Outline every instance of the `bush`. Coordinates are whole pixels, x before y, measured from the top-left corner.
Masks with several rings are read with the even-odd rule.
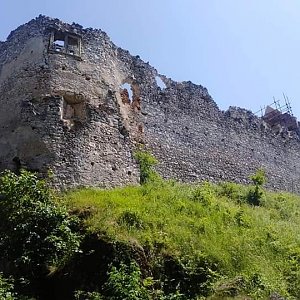
[[[231,200],[238,204],[245,202],[245,196],[246,192],[245,191],[245,187],[239,184],[231,182],[223,182],[216,186],[218,196],[230,198]]]
[[[57,267],[65,262],[79,247],[79,236],[71,230],[76,224],[75,219],[70,217],[65,209],[56,205],[50,192],[45,183],[37,178],[34,174],[24,171],[18,176],[13,173],[8,171],[1,176],[0,181],[0,244],[1,260],[11,265],[26,277],[40,275],[49,272],[49,266]]]
[[[159,175],[153,168],[158,162],[156,158],[149,153],[144,151],[137,151],[135,154],[135,158],[137,161],[139,165],[140,169],[140,182],[141,184],[145,184],[150,182],[154,182],[160,180],[160,176]]]
[[[13,300],[17,299],[16,296],[16,295],[13,290],[14,288],[13,281],[10,279],[5,279],[0,272],[0,299],[5,300]]]
[[[208,206],[211,205],[212,202],[215,198],[215,192],[213,186],[213,185],[208,182],[204,182],[203,184],[195,189],[192,194],[192,200],[196,201]]]
[[[138,266],[135,262],[131,262],[129,266],[123,263],[120,264],[119,268],[112,266],[109,272],[109,276],[108,280],[106,284],[106,292],[108,295],[108,299],[115,300],[149,300],[149,294],[143,283],[141,279],[141,272]]]
[[[160,270],[161,276],[160,280],[164,283],[164,291],[166,294],[181,295],[188,295],[190,300],[202,296],[208,296],[211,292],[213,288],[213,284],[218,276],[217,270],[218,268],[217,262],[213,259],[202,253],[197,253],[197,255],[191,256],[186,256],[182,258],[166,257],[164,261],[164,265],[162,270]]]
[[[250,178],[252,181],[254,185],[254,189],[250,189],[247,198],[248,203],[252,205],[259,206],[261,203],[262,198],[264,194],[264,191],[262,187],[265,184],[266,180],[265,172],[263,169],[259,169],[254,175],[250,176]]]
[[[100,300],[104,299],[100,293],[96,292],[88,292],[80,291],[76,291],[75,294],[75,300]]]
[[[131,211],[126,211],[121,214],[121,215],[118,223],[125,224],[129,229],[131,228],[142,229],[143,227],[143,222],[139,215],[135,212]]]

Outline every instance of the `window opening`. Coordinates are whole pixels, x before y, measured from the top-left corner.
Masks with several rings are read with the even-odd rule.
[[[62,33],[58,32],[56,32],[53,39],[54,39],[52,47],[53,49],[54,50],[58,52],[63,52],[65,48],[65,37]]]
[[[55,50],[57,51],[61,51],[65,46],[65,45],[64,41],[58,40],[57,40],[53,43],[55,43]]]
[[[124,104],[130,105],[133,110],[140,110],[141,108],[140,103],[141,105],[140,90],[138,84],[130,78],[129,77],[120,87],[120,94],[123,105]]]
[[[166,85],[163,81],[159,76],[156,76],[155,78],[157,86],[161,89],[162,89],[162,90],[166,88]]]
[[[127,83],[125,83],[121,86],[122,92],[121,94],[124,99],[123,98],[123,102],[127,102],[132,103],[133,99],[133,93],[131,85]]]
[[[79,55],[79,53],[77,53],[79,48],[79,39],[71,36],[67,36],[68,48],[67,47],[68,54],[73,55]]]
[[[59,32],[53,32],[51,36],[49,50],[51,50],[57,53],[61,53],[68,54],[74,56],[80,56],[81,54],[81,41],[80,37],[76,36],[66,33],[61,32],[57,31]]]
[[[74,46],[78,46],[78,38],[72,37],[73,36],[68,36],[68,45],[71,46],[69,45]]]
[[[86,104],[84,100],[85,99],[80,98],[80,95],[77,95],[73,93],[65,93],[63,97],[62,98],[62,104],[61,117],[64,122],[64,124],[71,128],[77,123],[83,123],[86,119]]]

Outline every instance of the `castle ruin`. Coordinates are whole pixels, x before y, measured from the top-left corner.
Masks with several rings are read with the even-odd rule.
[[[208,180],[213,181],[231,181],[247,183],[249,175],[262,166],[267,172],[269,188],[300,192],[300,148],[299,131],[283,127],[279,132],[265,120],[244,109],[232,107],[224,112],[220,110],[205,88],[190,82],[176,82],[158,73],[156,69],[135,56],[113,44],[104,31],[89,28],[85,29],[77,24],[66,24],[57,19],[40,16],[10,33],[5,42],[0,42],[0,170],[10,169],[17,171],[22,167],[45,174],[51,169],[54,175],[54,184],[59,187],[94,186],[109,187],[139,183],[139,170],[133,155],[139,145],[143,145],[155,155],[160,162],[157,170],[166,178],[174,178],[189,182]]]

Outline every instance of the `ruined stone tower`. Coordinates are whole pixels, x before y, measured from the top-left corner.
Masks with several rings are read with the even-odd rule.
[[[66,24],[56,19],[40,16],[10,33],[6,42],[0,42],[0,170],[9,169],[16,170],[23,167],[43,173],[52,170],[55,184],[61,187],[72,187],[81,185],[104,186],[115,186],[139,182],[139,173],[133,154],[139,144],[143,144],[161,161],[158,170],[165,178],[176,178],[185,181],[197,181],[202,180],[246,182],[249,175],[260,167],[266,168],[271,188],[300,191],[300,142],[297,132],[285,130],[275,132],[268,124],[248,111],[237,108],[231,108],[225,112],[220,111],[206,89],[190,82],[175,82],[161,75],[147,63],[114,45],[102,30],[84,29],[78,24]]]

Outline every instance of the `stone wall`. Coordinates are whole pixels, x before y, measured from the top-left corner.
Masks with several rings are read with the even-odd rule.
[[[275,131],[268,124],[248,111],[238,108],[230,108],[227,112],[220,111],[206,89],[190,82],[175,82],[157,73],[155,69],[136,56],[131,56],[129,52],[114,45],[102,30],[84,29],[78,24],[68,25],[58,20],[40,16],[12,32],[6,42],[0,42],[0,169],[17,169],[24,167],[44,173],[49,169],[53,171],[56,185],[60,187],[73,187],[81,185],[103,186],[108,187],[138,182],[139,174],[133,155],[139,144],[143,144],[161,161],[157,169],[165,178],[175,178],[188,182],[205,180],[247,182],[250,174],[260,167],[266,168],[269,180],[269,188],[299,191],[300,177],[300,145],[298,133],[284,129]],[[124,84],[131,85],[132,92],[124,89]],[[157,81],[158,76],[164,83],[165,87],[159,85]]]

